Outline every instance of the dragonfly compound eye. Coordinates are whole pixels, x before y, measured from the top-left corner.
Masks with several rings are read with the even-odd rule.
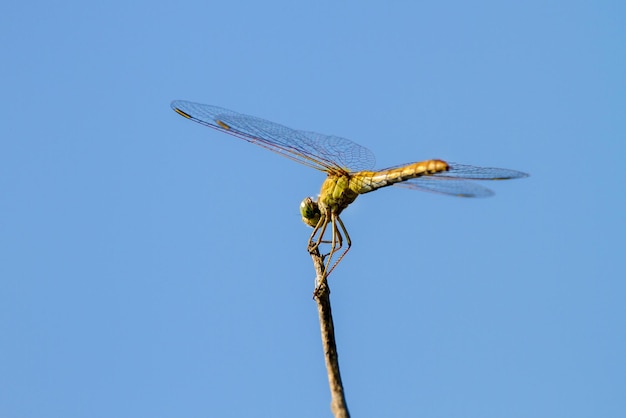
[[[308,225],[314,228],[318,225],[321,217],[321,213],[318,204],[312,198],[308,197],[301,202],[300,207],[300,211],[303,222]]]

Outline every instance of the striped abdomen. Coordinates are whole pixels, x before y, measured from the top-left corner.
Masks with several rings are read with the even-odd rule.
[[[428,161],[419,162],[380,171],[364,171],[353,174],[350,180],[350,188],[360,194],[366,193],[384,187],[425,175],[429,175],[450,170],[449,166],[445,161],[439,160],[426,160]]]

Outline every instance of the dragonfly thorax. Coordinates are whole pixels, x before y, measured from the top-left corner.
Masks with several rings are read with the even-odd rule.
[[[318,205],[321,212],[327,215],[331,213],[338,215],[349,205],[356,199],[359,193],[354,190],[354,186],[352,183],[352,177],[346,174],[342,174],[340,175],[329,175],[322,185],[318,201]]]

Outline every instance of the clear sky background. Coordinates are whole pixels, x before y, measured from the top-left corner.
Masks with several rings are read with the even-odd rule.
[[[221,106],[298,128],[347,137],[373,150],[381,167],[431,158],[527,171],[531,178],[490,184],[497,196],[487,199],[464,199],[390,188],[360,197],[343,215],[354,246],[330,279],[340,362],[349,407],[354,417],[626,417],[626,195],[623,165],[626,154],[626,4],[622,1],[429,2],[347,1],[296,2],[272,0],[204,2],[8,2],[0,18],[0,417],[330,417],[330,400],[315,304],[312,298],[314,271],[305,247],[310,231],[300,220],[297,207],[304,196],[316,195],[325,175],[237,139],[184,120],[168,107],[172,99],[185,99]]]

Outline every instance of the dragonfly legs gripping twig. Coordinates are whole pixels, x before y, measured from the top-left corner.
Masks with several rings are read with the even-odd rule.
[[[330,216],[331,230],[332,230],[330,242],[323,239],[325,233],[328,225],[328,215],[323,214],[310,237],[308,247],[310,252],[315,250],[323,243],[327,243],[331,244],[329,253],[325,255],[325,273],[327,277],[343,258],[349,250],[351,246],[351,239],[340,217],[331,213]],[[343,241],[345,235],[346,248],[332,264],[333,256],[343,248]]]

